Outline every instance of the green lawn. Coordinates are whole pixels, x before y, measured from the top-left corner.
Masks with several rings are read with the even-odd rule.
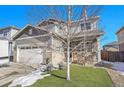
[[[72,80],[68,81],[65,79],[66,75],[66,70],[58,70],[50,72],[51,74],[51,76],[45,78],[37,81],[36,83],[31,86],[34,87],[109,87],[113,85],[111,80],[107,73],[104,69],[98,68],[86,67],[82,67],[78,65],[71,65],[71,79]]]

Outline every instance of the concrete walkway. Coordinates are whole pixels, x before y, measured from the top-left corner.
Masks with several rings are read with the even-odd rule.
[[[26,66],[27,65],[15,63],[9,63],[11,64],[7,67],[1,67],[0,70],[0,86],[2,86],[10,82],[19,77],[27,74],[31,72],[33,70],[31,68]]]
[[[112,80],[116,88],[117,87],[124,87],[124,75],[120,75],[117,71],[111,69],[107,69],[106,67],[106,69]]]

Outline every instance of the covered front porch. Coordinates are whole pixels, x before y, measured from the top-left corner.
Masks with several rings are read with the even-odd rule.
[[[81,36],[81,35],[77,37],[75,37],[71,43],[71,49],[72,53],[71,54],[72,62],[74,63],[78,63],[84,65],[85,63],[89,64],[93,64],[101,61],[100,41],[100,37],[102,33],[103,32],[90,32],[90,35],[89,32],[84,34],[86,35],[84,36],[85,35]]]

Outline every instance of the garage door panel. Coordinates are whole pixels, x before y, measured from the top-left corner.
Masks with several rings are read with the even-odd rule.
[[[19,49],[19,62],[28,63],[42,63],[43,61],[43,49]]]

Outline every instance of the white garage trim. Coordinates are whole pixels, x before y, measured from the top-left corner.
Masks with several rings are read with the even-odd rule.
[[[44,57],[44,49],[42,48],[37,47],[39,46],[35,47],[27,46],[29,47],[25,46],[22,46],[24,47],[17,47],[17,62],[20,63],[24,63],[28,64],[33,63],[37,63],[38,64],[43,63],[44,59],[43,61]]]
[[[39,43],[35,44],[28,44],[18,45],[19,48],[32,47],[30,48],[37,47],[38,48],[47,47],[48,43]]]

